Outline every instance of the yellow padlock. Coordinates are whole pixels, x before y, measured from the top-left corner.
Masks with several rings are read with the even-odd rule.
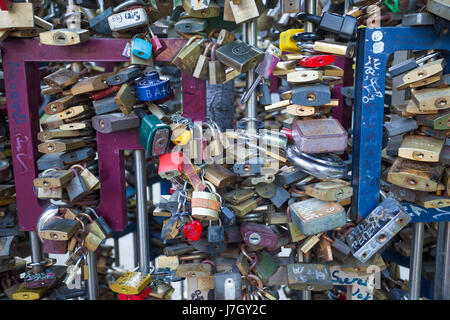
[[[185,131],[185,132],[180,135],[176,138],[172,140],[173,143],[177,145],[186,145],[189,141],[191,138],[191,132],[188,130]]]
[[[282,51],[293,53],[298,53],[301,51],[300,50],[297,46],[297,42],[291,38],[293,35],[304,32],[304,29],[290,29],[281,33],[280,32],[280,37],[279,46]]]

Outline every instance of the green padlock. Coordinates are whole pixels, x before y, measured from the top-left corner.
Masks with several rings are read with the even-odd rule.
[[[152,114],[148,115],[144,111],[140,109],[133,110],[141,119],[141,124],[139,130],[139,141],[143,146],[146,151],[147,155],[151,157],[157,157],[161,155],[166,153],[168,146],[170,141],[171,129],[168,125],[164,124],[157,116]]]

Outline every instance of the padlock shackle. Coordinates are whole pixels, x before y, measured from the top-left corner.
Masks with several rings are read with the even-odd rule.
[[[313,23],[317,25],[320,24],[322,17],[304,12],[301,12],[297,14],[296,19],[298,20],[305,21]]]
[[[117,13],[122,10],[134,5],[138,5],[145,6],[149,4],[141,0],[128,0],[118,5],[112,9],[113,13]]]
[[[215,53],[217,48],[218,48],[219,45],[216,43],[214,43],[213,47],[212,47],[210,56],[211,62],[212,62],[216,61],[216,57]]]

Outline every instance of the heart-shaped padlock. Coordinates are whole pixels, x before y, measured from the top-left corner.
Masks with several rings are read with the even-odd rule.
[[[193,221],[187,224],[185,224],[183,228],[184,236],[187,240],[197,241],[200,239],[202,232],[203,227],[201,223],[197,220],[193,220]]]

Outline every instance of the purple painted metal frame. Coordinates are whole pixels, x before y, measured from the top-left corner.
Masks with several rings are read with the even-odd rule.
[[[12,153],[16,190],[16,195],[19,225],[22,231],[34,231],[38,217],[43,211],[34,193],[33,180],[37,175],[36,162],[39,156],[37,148],[37,134],[39,130],[38,102],[40,93],[39,62],[76,61],[109,62],[128,61],[121,54],[128,40],[124,39],[92,39],[80,45],[63,47],[58,47],[41,45],[38,39],[8,39],[1,44],[2,51]],[[127,224],[123,154],[123,150],[131,150],[142,149],[138,141],[138,130],[128,130],[128,131],[105,134],[97,133],[99,175],[101,182],[101,201],[98,211],[99,215],[103,216],[114,231],[121,231]],[[202,121],[206,112],[206,95],[204,82],[184,74],[182,75],[184,115]],[[157,57],[156,61],[166,62],[171,60],[176,53],[187,40],[181,39],[162,39],[167,45],[168,49]]]

